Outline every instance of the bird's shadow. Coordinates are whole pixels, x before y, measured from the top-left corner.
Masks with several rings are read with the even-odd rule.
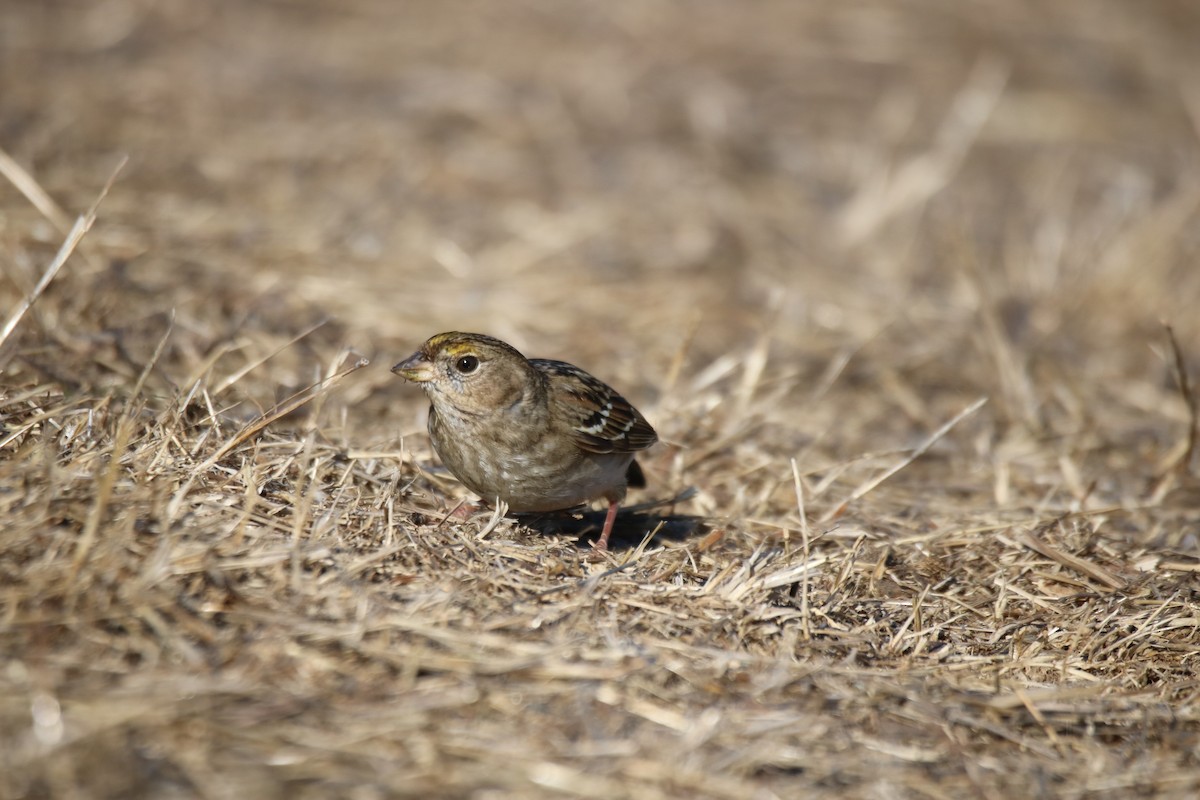
[[[708,521],[702,517],[678,514],[664,514],[647,511],[632,510],[618,513],[609,542],[609,549],[622,549],[636,547],[650,534],[654,533],[654,540],[684,541],[702,533]],[[513,515],[521,525],[543,534],[564,535],[577,537],[579,546],[590,548],[603,529],[606,510],[544,513],[540,514],[517,514]]]

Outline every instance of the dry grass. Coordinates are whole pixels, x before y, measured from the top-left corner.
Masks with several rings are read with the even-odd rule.
[[[0,365],[0,797],[1194,797],[1200,790],[1200,458],[1194,451],[1200,369],[1200,15],[1190,2],[644,2],[234,2],[45,2],[0,6],[0,295],[6,320]],[[537,355],[571,359],[622,387],[668,440],[648,457],[649,500],[694,495],[624,517],[610,562],[587,561],[593,517],[490,522],[448,516],[466,494],[430,457],[421,398],[385,369],[433,331],[455,328],[490,331]],[[52,275],[56,252],[127,154],[92,228]]]

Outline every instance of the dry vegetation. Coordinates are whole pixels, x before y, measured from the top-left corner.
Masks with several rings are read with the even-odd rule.
[[[1200,793],[1200,458],[1192,448],[1200,343],[1200,11],[1194,2],[667,2],[511,2],[45,0],[0,4],[0,309],[8,321],[0,362],[0,797],[98,797],[1191,798]],[[490,331],[537,355],[570,359],[612,381],[644,410],[666,440],[644,461],[651,487],[634,502],[692,496],[625,516],[610,560],[587,560],[596,515],[517,521],[447,516],[467,495],[431,458],[421,396],[386,371],[431,332],[456,328]],[[92,228],[38,297],[37,282],[125,156]]]

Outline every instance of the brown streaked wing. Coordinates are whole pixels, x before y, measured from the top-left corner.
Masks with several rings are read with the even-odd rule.
[[[572,420],[572,435],[577,445],[585,451],[600,454],[619,452],[634,452],[648,448],[657,441],[657,435],[653,428],[632,405],[608,385],[569,363],[543,359],[532,359],[530,363],[543,372],[556,378],[559,390],[551,392],[551,402],[557,404],[566,417]]]

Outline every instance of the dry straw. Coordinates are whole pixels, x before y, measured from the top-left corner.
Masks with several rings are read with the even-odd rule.
[[[760,3],[754,14],[718,4],[491,5],[419,4],[396,26],[385,3],[331,5],[107,3],[103,14],[0,11],[4,102],[0,247],[6,324],[0,338],[0,798],[47,797],[930,797],[1193,797],[1200,793],[1200,483],[1197,478],[1196,163],[1194,13],[1069,3],[1013,15],[1011,5]],[[644,461],[651,487],[621,518],[607,561],[588,560],[600,513],[514,519],[482,508],[430,456],[420,398],[377,368],[434,332],[466,323],[603,375],[646,412],[666,441]],[[114,150],[131,151],[131,166],[94,200]],[[72,227],[61,207],[91,207]]]

